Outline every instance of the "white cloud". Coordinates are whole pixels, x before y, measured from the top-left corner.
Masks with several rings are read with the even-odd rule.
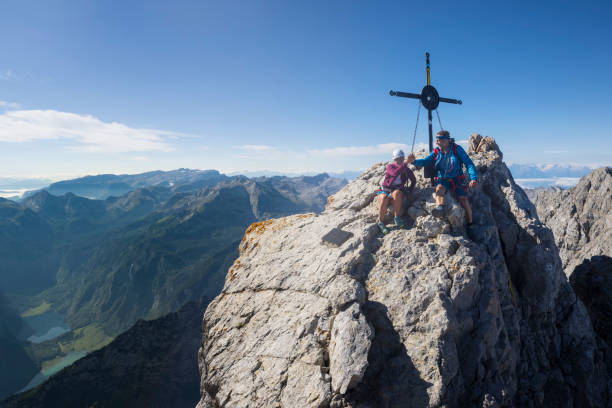
[[[9,111],[0,115],[0,142],[19,143],[47,140],[62,141],[66,148],[70,150],[93,152],[131,152],[154,151],[172,151],[172,146],[167,143],[167,139],[185,136],[184,134],[160,130],[131,128],[123,124],[115,122],[104,122],[92,116],[52,110],[22,110],[20,111]]]
[[[324,149],[308,150],[308,153],[318,156],[341,157],[371,156],[376,155],[391,155],[392,150],[399,148],[404,150],[405,154],[409,154],[411,145],[398,143],[385,143],[381,144],[364,146],[346,146]],[[415,146],[415,151],[428,147],[424,144],[420,143]]]
[[[22,106],[19,103],[13,102],[0,101],[0,108],[18,109]]]
[[[264,152],[269,151],[276,150],[274,147],[265,145],[244,145],[240,146],[240,148],[245,150],[257,152]]]
[[[10,80],[14,78],[15,78],[15,76],[11,69],[7,69],[9,70],[1,71],[0,72],[0,80]]]

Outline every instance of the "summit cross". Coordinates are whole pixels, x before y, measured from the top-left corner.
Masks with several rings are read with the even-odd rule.
[[[462,105],[462,100],[440,97],[435,87],[431,86],[430,75],[430,61],[429,59],[430,55],[427,51],[426,56],[426,65],[427,85],[422,90],[420,94],[417,94],[392,90],[389,92],[391,96],[395,96],[415,99],[419,99],[428,112],[429,144],[429,151],[430,153],[433,149],[432,118],[432,111],[437,109],[440,102],[456,104]],[[433,174],[425,174],[425,177],[433,177]],[[426,173],[433,170],[425,169]]]

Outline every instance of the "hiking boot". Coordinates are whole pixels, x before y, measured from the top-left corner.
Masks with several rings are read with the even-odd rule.
[[[395,218],[394,216],[394,221],[397,227],[398,228],[400,229],[404,227],[404,223],[401,217],[397,216]]]
[[[377,225],[380,230],[382,234],[386,235],[389,231],[383,222],[379,222]]]
[[[476,241],[475,227],[473,223],[467,225],[466,230],[468,236],[472,241]]]
[[[439,218],[443,217],[444,213],[444,206],[442,205],[440,205],[436,207],[431,211],[432,216]]]

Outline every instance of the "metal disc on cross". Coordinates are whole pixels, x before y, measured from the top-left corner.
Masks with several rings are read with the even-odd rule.
[[[439,95],[437,91],[434,87],[430,85],[426,85],[422,90],[420,96],[421,102],[426,109],[430,110],[434,110],[438,107],[440,100]]]

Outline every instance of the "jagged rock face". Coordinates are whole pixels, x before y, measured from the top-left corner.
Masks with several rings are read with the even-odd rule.
[[[462,208],[448,195],[446,216],[440,220],[431,215],[434,188],[417,173],[418,187],[407,209],[408,228],[381,236],[374,224],[377,211],[375,193],[386,166],[379,163],[331,197],[323,214],[304,214],[252,224],[242,240],[239,257],[229,271],[222,292],[208,307],[203,320],[203,341],[199,356],[202,397],[197,407],[307,407],[604,406],[610,402],[610,378],[604,362],[605,344],[595,335],[583,304],[577,299],[562,270],[551,231],[538,221],[534,206],[514,182],[493,139],[473,135],[470,140],[471,155],[479,171],[481,188],[469,194],[474,211],[476,242],[465,237]],[[321,241],[333,227],[348,233],[334,242]]]
[[[597,256],[612,256],[612,167],[603,167],[595,170],[583,177],[575,187],[566,190],[544,191],[539,193],[536,199],[536,208],[541,221],[547,224],[553,231],[565,272],[568,277],[572,274],[575,268],[585,260]]]
[[[611,167],[597,169],[583,177],[575,187],[567,190],[540,191],[536,199],[536,206],[540,219],[548,225],[553,231],[565,272],[575,292],[586,306],[595,330],[608,345],[612,345],[612,172]]]

